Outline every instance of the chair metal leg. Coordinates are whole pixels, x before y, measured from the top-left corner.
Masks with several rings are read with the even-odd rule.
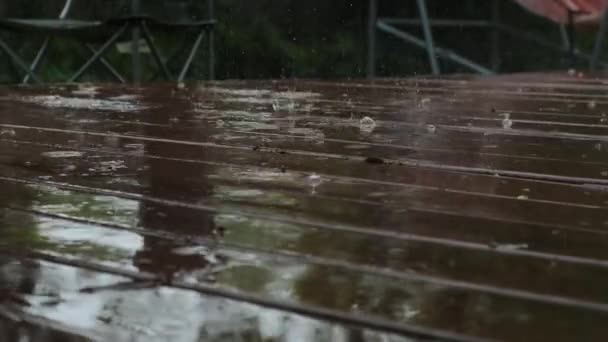
[[[426,0],[417,0],[417,5],[422,25],[426,48],[431,68],[433,74],[437,75],[440,74],[439,64],[438,64],[431,27],[426,4]]]
[[[574,20],[575,12],[571,11],[568,11],[568,21],[567,25],[568,37],[568,52],[570,67],[574,67],[576,64],[575,41],[575,35]]]
[[[158,66],[163,72],[164,75],[167,80],[171,80],[172,77],[159,51],[152,40],[151,34],[145,21],[141,21],[140,24],[143,34],[145,40],[152,53],[153,57],[155,60]]]
[[[206,29],[202,28],[195,41],[187,59],[183,66],[178,78],[178,82],[182,82],[184,79],[196,54],[204,36]]]
[[[608,28],[608,13],[607,11],[600,23],[600,26],[595,40],[594,47],[590,63],[590,68],[592,71],[597,69],[598,63],[600,59],[603,48],[606,32]]]
[[[569,49],[569,39],[567,30],[566,25],[562,24],[559,24],[560,36],[560,37],[562,41],[564,51],[568,51]]]
[[[435,51],[439,56],[473,71],[485,75],[491,75],[492,71],[487,68],[468,59],[450,50],[438,47],[436,47]],[[378,29],[402,40],[406,42],[425,49],[427,45],[425,41],[413,35],[400,30],[388,24],[381,20],[379,20],[377,24]]]
[[[104,67],[121,83],[126,83],[126,80],[104,57],[100,57],[99,60]],[[93,45],[88,43],[85,45],[92,54],[94,55],[97,51]]]
[[[33,74],[36,70],[48,47],[50,41],[50,37],[46,37],[41,47],[38,51],[33,61],[30,66],[30,69]],[[22,80],[22,84],[26,84],[29,83],[30,79],[30,75],[26,74]]]
[[[208,35],[208,80],[215,80],[215,37],[214,26],[209,28]],[[209,19],[212,20],[214,19],[214,0],[208,0],[208,5]]]
[[[179,48],[176,49],[172,52],[171,52],[169,57],[165,59],[165,64],[170,71],[171,71],[171,67],[172,63],[176,60],[177,57],[184,55],[183,51],[185,50],[188,44],[187,43],[187,39],[183,39],[180,44]],[[161,70],[155,70],[151,77],[148,79],[149,81],[156,80],[162,72]],[[180,69],[181,71],[181,67],[180,65]]]
[[[208,79],[210,80],[214,80],[215,78],[215,34],[214,29],[212,26],[208,31],[207,33],[208,37]]]
[[[36,82],[38,83],[42,83],[40,79],[32,72],[27,64],[20,58],[16,52],[14,52],[0,37],[0,47],[4,52],[8,54],[15,64],[20,68]]]
[[[81,77],[84,72],[94,63],[101,57],[102,57],[109,48],[114,45],[117,40],[124,34],[129,25],[130,24],[126,23],[119,29],[104,43],[100,49],[96,51],[90,59],[67,81],[70,82],[74,82]]]
[[[140,26],[136,23],[131,23],[131,36],[132,40],[131,44],[132,72],[133,82],[137,83],[141,82],[141,76],[142,72],[141,67],[141,56],[139,48],[140,34]],[[131,0],[131,15],[137,17],[140,13],[140,0]]]
[[[367,67],[366,74],[368,79],[372,79],[375,78],[376,66],[376,36],[377,14],[377,0],[369,0],[368,13],[367,38],[368,38],[367,55]]]
[[[494,72],[499,72],[501,63],[500,44],[500,30],[499,28],[501,19],[500,14],[500,0],[492,0],[492,20],[491,43],[491,67]]]

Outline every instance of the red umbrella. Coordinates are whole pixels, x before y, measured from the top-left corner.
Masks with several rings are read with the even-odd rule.
[[[608,0],[514,0],[518,3],[532,12],[560,23],[566,23],[568,20],[568,12],[571,11],[575,14],[575,20],[577,23],[581,23],[597,21],[608,7]]]

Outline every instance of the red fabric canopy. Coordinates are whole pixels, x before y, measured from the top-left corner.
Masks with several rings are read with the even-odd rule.
[[[568,19],[568,11],[574,11],[576,14],[576,22],[580,23],[598,20],[606,9],[608,8],[608,0],[514,0],[519,4],[530,11],[539,15],[543,16],[560,23],[565,23]]]

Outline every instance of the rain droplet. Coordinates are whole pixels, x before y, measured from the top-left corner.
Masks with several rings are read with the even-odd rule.
[[[177,84],[177,88],[180,89],[184,89],[185,87],[185,83],[183,82],[178,82]]]
[[[367,116],[365,116],[360,120],[359,125],[360,131],[364,133],[370,133],[375,129],[376,125],[375,121],[371,118]]]
[[[427,124],[426,127],[427,132],[431,134],[435,134],[437,129],[435,125],[431,124]]]
[[[216,123],[216,127],[219,128],[223,127],[225,123],[224,121],[220,119],[221,120],[217,120]]]
[[[575,76],[576,74],[576,70],[571,68],[571,69],[568,70],[568,75],[571,76]]]
[[[594,149],[598,151],[601,151],[602,149],[602,145],[601,143],[597,143],[594,145]]]
[[[587,107],[590,109],[595,109],[596,107],[596,103],[595,101],[591,101],[587,103]]]
[[[517,199],[520,200],[527,200],[528,198],[528,196],[526,195],[521,195],[517,196]]]

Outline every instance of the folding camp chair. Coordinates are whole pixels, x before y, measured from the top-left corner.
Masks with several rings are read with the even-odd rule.
[[[23,79],[23,84],[33,80],[37,82],[42,82],[36,74],[37,69],[46,51],[52,37],[60,35],[72,37],[82,41],[92,55],[67,81],[75,82],[96,63],[100,63],[120,82],[125,82],[125,78],[103,57],[127,32],[132,31],[133,82],[141,81],[139,43],[139,35],[141,34],[154,59],[155,63],[165,78],[169,80],[174,79],[169,70],[169,65],[175,58],[165,60],[155,42],[151,33],[152,29],[162,29],[163,31],[178,32],[180,37],[184,37],[184,33],[195,31],[195,39],[176,78],[179,82],[185,78],[205,36],[207,34],[209,50],[208,56],[209,78],[214,78],[214,50],[213,31],[215,20],[211,19],[213,15],[213,0],[208,0],[208,18],[203,20],[183,17],[179,18],[158,18],[144,12],[139,12],[138,0],[129,0],[132,5],[129,15],[110,15],[100,20],[86,20],[66,19],[74,2],[74,0],[66,0],[60,15],[57,19],[36,19],[0,18],[0,29],[17,32],[43,34],[46,38],[31,64],[26,63],[22,57],[4,41],[0,38],[0,50],[6,53],[11,59],[26,75]],[[118,6],[111,11],[120,14],[125,9]],[[192,0],[188,1],[184,0],[180,2],[194,4]],[[118,0],[125,4],[127,0]],[[175,55],[181,55],[180,51]]]
[[[94,33],[98,31],[102,26],[102,22],[98,21],[78,20],[66,19],[72,7],[73,0],[66,0],[66,1],[57,19],[33,19],[11,18],[0,18],[0,29],[13,32],[44,34],[45,38],[41,46],[35,56],[32,62],[28,65],[22,57],[0,37],[0,49],[7,54],[17,67],[25,73],[22,83],[27,83],[31,80],[41,83],[40,79],[36,74],[37,69],[48,49],[52,36],[59,35],[72,35],[78,32],[79,34]],[[108,62],[104,59],[98,60],[120,81],[124,82],[124,80]],[[86,42],[87,49],[93,50],[92,45]]]
[[[151,28],[170,32],[183,33],[194,30],[195,39],[177,77],[177,81],[183,81],[186,76],[204,38],[207,34],[209,51],[208,56],[209,78],[214,79],[214,27],[216,22],[213,18],[214,0],[208,0],[208,19],[194,19],[186,17],[166,19],[160,18],[140,10],[137,0],[132,1],[131,15],[110,19],[104,22],[104,26],[114,28],[114,33],[68,81],[75,82],[97,61],[129,31],[132,33],[133,81],[138,83],[141,79],[139,41],[140,34],[142,35],[146,45],[150,50],[155,63],[160,70],[165,79],[170,80],[174,79],[169,69],[168,65],[174,58],[168,60],[163,57],[153,37]],[[192,0],[183,2],[193,4]]]

